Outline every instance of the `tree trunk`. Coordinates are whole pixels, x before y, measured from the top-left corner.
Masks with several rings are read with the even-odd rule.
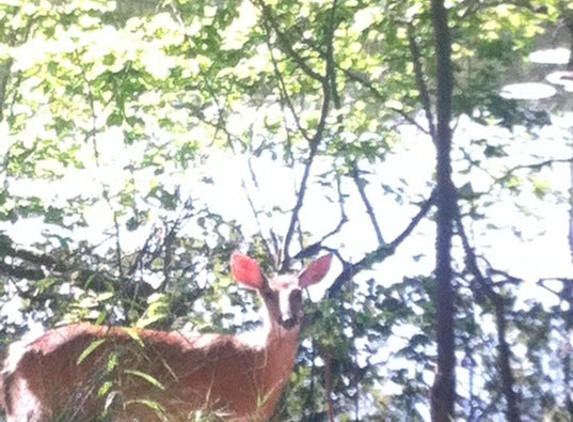
[[[452,179],[451,157],[452,133],[450,126],[451,114],[452,75],[451,62],[451,45],[447,13],[442,0],[432,0],[432,15],[435,35],[437,64],[437,104],[436,109],[437,123],[434,137],[437,153],[437,205],[436,282],[435,298],[436,304],[437,369],[431,395],[431,413],[433,422],[448,422],[454,420],[455,385],[454,293],[452,282],[451,249],[456,203],[456,195]]]

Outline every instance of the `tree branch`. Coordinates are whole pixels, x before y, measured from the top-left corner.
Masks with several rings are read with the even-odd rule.
[[[279,271],[286,271],[289,265],[290,258],[289,251],[289,247],[294,234],[300,211],[303,205],[309,179],[311,167],[320,143],[323,138],[327,119],[331,105],[332,89],[330,82],[333,80],[332,75],[334,71],[334,62],[332,46],[328,46],[327,51],[325,77],[319,76],[314,78],[321,81],[323,97],[319,121],[314,135],[309,142],[309,153],[301,181],[295,205],[292,211],[291,218],[285,237],[282,256],[283,261]],[[334,32],[336,26],[334,22],[334,13],[331,13],[331,21],[325,37],[327,43],[332,43]],[[332,4],[333,10],[336,6],[336,0]],[[296,58],[291,57],[296,63]]]
[[[489,299],[494,306],[495,311],[498,348],[498,360],[502,384],[502,393],[506,400],[506,412],[508,422],[521,422],[521,418],[520,411],[516,394],[514,390],[515,380],[511,366],[511,351],[508,343],[506,339],[506,330],[507,326],[506,315],[506,307],[504,298],[493,289],[491,281],[485,278],[479,268],[476,255],[474,250],[470,245],[465,229],[462,223],[460,210],[457,207],[456,223],[466,258],[465,261],[470,272],[477,281],[477,286],[472,290],[476,296],[476,302],[480,302],[483,295]]]
[[[415,36],[413,27],[411,23],[407,23],[407,33],[414,71],[417,88],[420,95],[421,102],[426,115],[430,135],[434,138],[436,130],[435,131],[434,117],[432,111],[430,97],[426,82],[425,84],[422,62],[422,55]]]
[[[388,257],[394,254],[399,245],[409,236],[420,222],[427,214],[434,203],[436,196],[434,191],[427,200],[423,203],[418,212],[403,231],[390,243],[381,245],[376,249],[368,253],[360,260],[354,264],[344,261],[339,255],[338,257],[341,261],[343,265],[343,269],[329,288],[327,292],[328,297],[334,297],[338,295],[342,287],[346,281],[351,279],[361,271],[371,268],[373,264],[381,262]]]
[[[365,184],[366,182],[362,179],[360,177],[356,162],[352,162],[352,167],[351,174],[360,196],[364,205],[366,209],[367,214],[370,220],[376,235],[377,239],[379,245],[385,244],[385,242],[373,208],[366,194],[365,189]]]
[[[340,231],[343,226],[348,220],[347,216],[344,209],[344,203],[342,199],[339,201],[340,209],[340,219],[338,224],[335,228],[325,235],[318,241],[304,248],[295,255],[292,259],[302,259],[310,257],[317,255],[320,251],[324,249],[334,252],[330,249],[323,246],[324,242],[330,237],[340,232]],[[340,181],[337,179],[337,187],[339,198],[342,198]]]

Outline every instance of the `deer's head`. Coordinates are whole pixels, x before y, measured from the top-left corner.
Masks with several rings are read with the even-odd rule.
[[[274,326],[278,325],[284,329],[289,330],[299,327],[303,315],[302,300],[302,289],[321,281],[328,271],[332,260],[332,254],[321,257],[310,264],[298,274],[284,274],[269,278],[264,275],[258,263],[254,260],[239,253],[234,253],[231,258],[231,267],[233,278],[238,282],[248,288],[257,290],[263,299],[269,315],[270,323]]]

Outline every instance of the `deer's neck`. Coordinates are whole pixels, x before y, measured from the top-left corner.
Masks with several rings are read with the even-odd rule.
[[[260,407],[257,412],[261,416],[261,420],[265,420],[271,416],[282,393],[285,386],[288,382],[293,369],[295,359],[298,347],[299,327],[295,327],[290,330],[286,330],[281,327],[276,326],[272,326],[267,333],[265,345],[259,349],[259,362],[257,366],[257,371],[258,387],[260,394]]]
[[[273,327],[268,334],[266,348],[273,364],[288,372],[287,377],[290,376],[296,355],[298,347],[299,334],[300,328],[298,327],[289,330],[279,327]]]

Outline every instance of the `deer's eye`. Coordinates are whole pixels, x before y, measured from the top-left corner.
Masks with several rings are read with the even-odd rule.
[[[291,304],[300,303],[302,302],[302,292],[299,290],[293,290],[290,295],[290,300]]]
[[[261,292],[264,299],[267,300],[271,300],[275,295],[275,294],[272,290],[268,289],[265,289],[265,290]]]

